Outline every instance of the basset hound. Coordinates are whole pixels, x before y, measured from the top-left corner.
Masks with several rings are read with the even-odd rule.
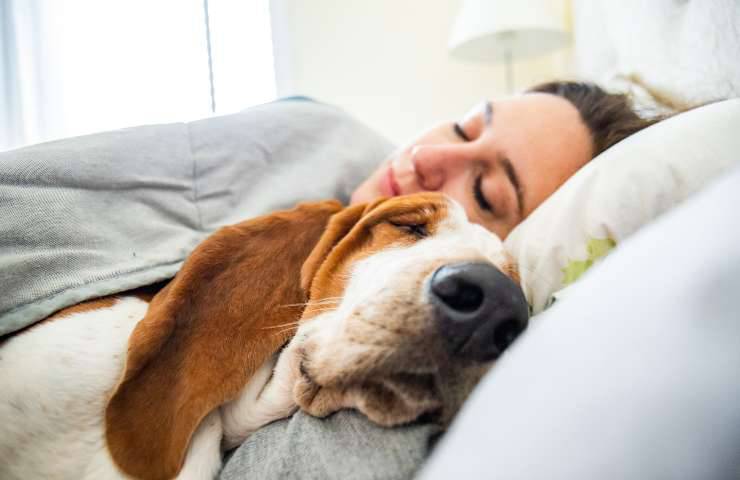
[[[237,445],[262,425],[291,415],[297,408],[321,417],[343,408],[355,408],[380,425],[394,426],[426,416],[446,423],[478,379],[528,323],[528,309],[513,265],[496,236],[468,221],[462,206],[440,194],[425,193],[345,207],[334,201],[310,203],[220,229],[195,249],[173,280],[151,298],[132,293],[96,300],[67,309],[4,341],[0,346],[0,479],[57,478],[91,479],[134,478],[149,480],[211,478],[219,473],[223,451]]]

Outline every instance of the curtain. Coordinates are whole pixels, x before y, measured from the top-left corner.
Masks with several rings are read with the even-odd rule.
[[[43,123],[38,117],[39,103],[44,96],[39,87],[38,78],[42,73],[38,68],[34,68],[33,55],[21,55],[21,52],[30,52],[38,49],[34,46],[38,40],[38,26],[34,20],[39,18],[35,13],[38,2],[34,0],[0,0],[0,69],[0,132],[0,150],[24,143],[25,139],[33,139],[42,137]]]
[[[229,113],[276,97],[268,0],[0,0],[0,112],[0,150],[53,139],[136,125],[192,120],[214,114]]]

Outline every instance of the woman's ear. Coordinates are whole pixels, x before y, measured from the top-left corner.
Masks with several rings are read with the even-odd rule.
[[[180,470],[192,435],[203,418],[211,411],[235,397],[265,360],[282,346],[294,332],[289,329],[265,328],[297,321],[301,315],[306,297],[301,286],[301,268],[322,235],[331,216],[342,208],[336,201],[300,205],[293,210],[276,213],[220,229],[199,246],[188,258],[177,275],[151,302],[146,316],[138,323],[129,340],[129,348],[123,375],[106,408],[106,438],[111,456],[123,472],[136,478],[151,479],[174,478]]]

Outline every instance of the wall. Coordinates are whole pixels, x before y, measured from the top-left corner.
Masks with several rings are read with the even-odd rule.
[[[506,94],[504,65],[476,64],[450,58],[447,49],[448,35],[463,0],[272,0],[273,25],[278,91],[278,95],[303,94],[341,106],[394,141],[399,142],[438,122],[460,117],[473,105],[484,99]],[[522,88],[539,81],[570,76],[570,52],[564,51],[514,64],[514,76],[517,88]]]

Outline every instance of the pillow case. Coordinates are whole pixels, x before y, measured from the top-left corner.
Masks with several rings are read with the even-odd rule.
[[[726,171],[740,159],[740,99],[731,99],[703,106],[677,115],[633,135],[604,152],[581,169],[524,221],[512,231],[504,243],[519,265],[522,284],[533,314],[539,313],[552,303],[560,291],[575,281],[596,262],[638,229],[683,200]]]

